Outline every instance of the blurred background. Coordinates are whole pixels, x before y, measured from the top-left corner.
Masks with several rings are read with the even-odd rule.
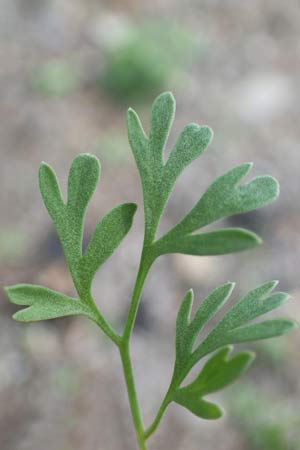
[[[191,121],[211,125],[216,135],[209,151],[189,167],[179,180],[164,217],[162,230],[168,229],[190,208],[213,179],[235,165],[247,161],[255,162],[253,175],[271,173],[281,182],[281,199],[264,209],[228,220],[226,225],[245,226],[261,234],[265,242],[260,248],[231,256],[199,258],[172,254],[157,261],[147,282],[133,340],[133,356],[139,391],[146,422],[150,423],[167,387],[173,366],[175,318],[185,290],[193,286],[198,302],[214,287],[228,280],[237,281],[234,300],[256,285],[270,279],[280,279],[280,289],[291,293],[292,299],[280,314],[300,320],[300,204],[299,200],[300,88],[300,4],[298,0],[251,0],[151,0],[0,0],[0,156],[0,280],[3,285],[25,282],[41,284],[72,295],[74,291],[59,243],[38,192],[37,171],[43,159],[55,167],[65,192],[68,169],[75,154],[87,151],[99,156],[102,163],[102,179],[88,211],[86,226],[86,240],[102,215],[120,202],[137,201],[141,207],[140,181],[127,140],[125,115],[128,105],[138,110],[147,130],[152,99],[165,89],[172,90],[177,100],[177,113],[169,144],[170,149],[184,125]],[[70,318],[24,325],[13,322],[11,316],[15,309],[0,291],[0,450],[134,450],[135,439],[117,350],[84,318]],[[285,338],[248,346],[257,352],[256,366],[238,383],[219,397],[228,414],[217,422],[201,421],[179,406],[171,405],[158,433],[150,442],[149,449],[228,450],[300,450],[300,334],[293,333]],[[143,235],[143,214],[140,206],[132,231],[96,277],[94,292],[98,305],[120,331],[125,320],[136,273]]]

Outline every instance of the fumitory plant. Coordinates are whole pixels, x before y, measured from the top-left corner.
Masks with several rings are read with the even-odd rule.
[[[123,366],[133,420],[140,449],[147,450],[147,441],[156,430],[165,412],[171,403],[175,402],[203,419],[217,419],[224,413],[220,406],[206,399],[207,395],[222,389],[234,381],[249,367],[254,357],[253,353],[244,350],[232,355],[232,345],[282,335],[297,327],[294,321],[284,319],[254,320],[284,303],[289,296],[283,292],[274,292],[277,281],[267,282],[253,289],[231,308],[226,310],[219,322],[199,341],[198,336],[219,310],[224,307],[232,292],[235,284],[228,282],[216,288],[196,308],[192,318],[193,290],[188,291],[178,312],[176,327],[175,360],[173,374],[169,387],[153,422],[148,427],[144,425],[137,396],[131,359],[130,344],[143,288],[148,274],[155,260],[162,254],[179,253],[194,255],[218,255],[241,251],[259,245],[262,240],[254,233],[242,228],[221,228],[203,232],[198,230],[224,218],[259,208],[275,200],[279,192],[278,182],[270,176],[259,176],[245,184],[241,184],[244,177],[250,172],[252,165],[248,163],[242,164],[222,175],[214,181],[187,215],[169,231],[160,238],[156,237],[159,224],[175,182],[183,170],[207,149],[212,139],[211,128],[191,123],[185,127],[166,161],[164,152],[175,112],[175,101],[171,93],[163,93],[155,101],[152,108],[150,134],[146,134],[135,111],[129,108],[127,116],[129,140],[141,177],[144,202],[145,230],[139,268],[123,333],[119,335],[98,308],[91,292],[94,277],[99,268],[117,248],[130,229],[137,206],[131,203],[121,204],[113,209],[98,223],[85,251],[82,246],[84,221],[88,203],[98,183],[100,168],[99,159],[89,154],[79,154],[73,162],[69,173],[67,200],[63,198],[54,170],[46,163],[41,164],[39,175],[40,189],[46,207],[55,225],[78,296],[73,298],[42,286],[23,284],[7,287],[6,292],[13,303],[26,307],[15,313],[14,319],[25,322],[43,320],[72,315],[84,315],[96,323],[119,350]],[[191,370],[201,359],[208,357],[195,379],[189,384],[183,384]]]

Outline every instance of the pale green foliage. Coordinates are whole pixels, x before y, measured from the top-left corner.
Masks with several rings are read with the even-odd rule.
[[[81,154],[74,159],[69,175],[67,203],[64,202],[55,172],[48,164],[43,163],[40,168],[39,176],[41,193],[46,207],[54,223],[63,248],[70,271],[80,299],[73,299],[41,287],[28,285],[18,285],[7,288],[7,292],[12,302],[32,306],[24,311],[16,313],[14,317],[17,320],[39,320],[74,314],[84,314],[95,320],[96,309],[91,297],[91,288],[93,279],[98,269],[116,249],[131,227],[133,216],[136,210],[136,205],[131,203],[120,205],[108,213],[98,224],[84,253],[82,247],[84,220],[89,201],[94,192],[98,182],[100,171],[100,166],[97,158],[88,154]]]
[[[247,230],[238,228],[229,228],[194,235],[192,233],[205,226],[230,215],[243,213],[263,206],[271,202],[278,196],[279,188],[277,181],[269,176],[263,176],[257,177],[247,184],[240,186],[241,181],[250,171],[252,164],[247,163],[236,167],[217,179],[208,189],[193,208],[182,221],[154,244],[153,248],[156,256],[169,253],[184,253],[196,255],[212,255],[223,254],[240,251],[257,245],[262,241],[256,234]],[[148,139],[136,113],[130,108],[127,119],[129,139],[141,177],[143,189],[146,229],[146,242],[153,243],[161,216],[178,177],[187,166],[207,149],[213,135],[212,131],[209,127],[192,124],[187,125],[179,137],[166,162],[164,162],[164,152],[175,114],[175,101],[171,93],[164,93],[157,98],[152,107],[150,134]]]
[[[80,300],[62,294],[42,286],[32,285],[21,284],[5,289],[12,302],[18,305],[25,305],[30,307],[21,310],[14,314],[13,319],[24,322],[51,319],[64,316],[77,315],[85,315],[93,319],[94,318],[87,304]]]
[[[80,314],[92,319],[119,348],[140,450],[146,450],[146,441],[157,428],[165,411],[172,401],[185,407],[200,417],[207,419],[216,419],[223,414],[219,406],[206,400],[205,396],[225,387],[241,375],[248,367],[253,359],[253,353],[241,352],[229,358],[233,344],[269,338],[287,333],[296,326],[294,322],[286,319],[270,319],[252,323],[257,318],[279,306],[288,299],[287,293],[273,292],[277,282],[268,282],[249,292],[243,299],[228,310],[220,321],[199,341],[199,336],[203,329],[228,300],[234,287],[234,283],[227,283],[214,290],[200,305],[191,319],[193,292],[188,292],[178,313],[176,329],[176,356],[173,374],[169,388],[155,419],[148,429],[144,428],[136,392],[130,354],[130,342],[145,281],[153,263],[162,254],[177,252],[198,255],[213,255],[230,253],[250,248],[260,243],[261,239],[253,232],[240,228],[227,228],[193,234],[198,230],[221,219],[261,207],[273,201],[279,194],[278,182],[269,176],[258,177],[244,185],[239,184],[251,169],[251,164],[243,164],[234,168],[217,179],[208,189],[188,214],[175,226],[157,241],[156,236],[160,220],[177,178],[188,165],[206,150],[212,138],[212,132],[209,127],[192,124],[186,126],[165,162],[164,153],[175,112],[175,101],[171,93],[164,93],[157,98],[153,104],[149,137],[145,133],[136,113],[130,108],[127,117],[129,139],[140,174],[144,199],[145,233],[140,265],[123,334],[119,335],[101,314],[91,294],[92,283],[96,272],[119,245],[131,227],[136,205],[131,203],[119,205],[108,213],[98,224],[84,252],[82,246],[84,221],[87,207],[97,185],[100,172],[99,161],[93,155],[81,154],[75,158],[69,172],[67,202],[63,199],[55,172],[48,164],[42,164],[40,170],[40,190],[47,209],[56,227],[79,298],[72,298],[44,287],[24,284],[8,287],[6,291],[12,303],[28,307],[14,314],[14,319],[26,322]],[[193,367],[208,354],[210,357],[194,381],[185,387],[181,385]]]
[[[166,93],[159,96],[155,101],[153,105],[151,117],[151,126],[149,138],[145,134],[137,114],[130,108],[127,117],[128,131],[129,139],[141,177],[143,189],[146,227],[146,237],[152,242],[155,237],[156,230],[160,219],[177,178],[187,165],[205,151],[212,138],[212,132],[210,128],[205,126],[201,127],[195,124],[191,124],[187,126],[181,135],[166,164],[164,162],[164,151],[175,114],[175,100],[170,93]]]
[[[82,244],[84,220],[88,203],[96,188],[100,172],[100,166],[97,158],[88,154],[81,154],[74,160],[70,170],[68,181],[68,196],[66,205],[63,201],[55,174],[48,164],[42,164],[40,170],[40,188],[45,204],[58,232],[79,296],[84,297],[89,294],[94,275],[100,267],[118,246],[131,227],[133,216],[136,209],[136,204],[126,204],[118,206],[109,213],[99,222],[84,254],[82,256]]]
[[[202,396],[220,389],[230,383],[249,366],[253,356],[247,352],[240,353],[230,360],[225,359],[231,350],[228,345],[237,343],[269,338],[282,335],[295,328],[295,322],[285,319],[277,319],[261,321],[247,325],[250,321],[282,305],[288,298],[287,294],[280,292],[271,293],[277,284],[275,280],[262,285],[251,291],[239,302],[234,305],[196,348],[194,348],[196,340],[204,327],[224,305],[230,297],[234,284],[228,283],[217,288],[201,303],[192,320],[190,317],[193,304],[193,292],[189,291],[184,299],[177,316],[176,335],[176,358],[173,377],[167,401],[173,400],[189,409],[198,416],[208,419],[215,419],[222,415],[221,410],[216,406],[203,400]],[[208,361],[195,381],[188,386],[180,388],[181,384],[193,366],[201,359],[210,353],[227,345],[221,350]]]
[[[185,407],[198,416],[205,419],[219,419],[223,414],[222,409],[217,405],[211,402],[204,400],[203,396],[210,394],[222,389],[236,380],[249,366],[254,358],[254,354],[250,352],[241,352],[229,359],[229,355],[232,350],[232,346],[227,346],[220,350],[212,357],[206,363],[197,378],[189,385],[178,389],[174,392],[173,401]]]

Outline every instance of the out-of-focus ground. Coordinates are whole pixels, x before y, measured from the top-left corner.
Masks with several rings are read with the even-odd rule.
[[[120,101],[97,81],[107,58],[107,43],[121,36],[125,26],[165,20],[169,27],[181,25],[198,41],[191,59],[173,71],[167,84],[177,98],[177,113],[170,145],[185,124],[192,121],[209,124],[216,133],[211,149],[191,166],[180,179],[170,201],[163,224],[165,230],[183,215],[214,178],[236,164],[247,161],[255,162],[254,175],[269,173],[277,177],[281,184],[281,195],[278,201],[260,211],[231,219],[227,224],[247,226],[260,234],[265,240],[263,247],[242,254],[220,257],[201,258],[173,255],[161,258],[155,265],[146,286],[133,342],[133,357],[139,392],[147,424],[151,421],[167,386],[171,374],[174,355],[174,327],[177,310],[186,289],[193,287],[198,301],[218,284],[231,280],[238,282],[234,297],[269,279],[280,279],[280,289],[289,291],[293,297],[281,314],[300,320],[300,203],[299,199],[300,119],[300,4],[298,0],[254,0],[247,2],[237,0],[135,1],[0,0],[0,156],[0,263],[1,285],[32,281],[72,295],[73,287],[52,225],[40,198],[37,181],[38,166],[43,159],[53,165],[65,189],[68,168],[74,156],[81,151],[95,152],[102,160],[102,179],[88,211],[87,237],[101,216],[116,204],[127,201],[141,202],[140,182],[126,138],[125,114],[128,106],[136,107],[147,125],[150,111],[150,100],[140,101],[136,97]],[[11,316],[14,309],[0,292],[0,450],[131,450],[136,448],[118,354],[111,344],[86,319],[74,318],[25,325],[13,322]],[[294,333],[284,339],[253,346],[257,353],[257,364],[242,381],[219,398],[228,411],[225,418],[217,422],[203,422],[177,406],[171,406],[158,433],[149,444],[149,449],[300,450],[300,337]],[[143,217],[141,206],[132,230],[118,250],[97,275],[93,290],[98,304],[120,331],[127,313],[142,241]]]

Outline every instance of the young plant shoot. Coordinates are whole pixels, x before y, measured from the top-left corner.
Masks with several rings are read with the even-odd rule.
[[[47,210],[55,225],[78,296],[73,298],[42,286],[23,284],[7,287],[6,292],[12,303],[26,307],[13,316],[16,320],[25,322],[43,320],[74,315],[84,315],[97,324],[107,336],[119,349],[139,448],[143,450],[147,449],[147,441],[156,430],[166,410],[173,401],[203,419],[218,419],[224,413],[220,406],[207,400],[206,396],[222,389],[234,381],[249,367],[254,357],[253,353],[246,351],[236,352],[232,357],[233,345],[283,335],[296,327],[295,322],[285,319],[253,320],[278,307],[287,300],[288,295],[281,292],[273,292],[278,282],[271,281],[253,289],[225,313],[221,319],[200,343],[197,338],[206,325],[228,300],[234,287],[234,283],[226,283],[218,287],[200,303],[192,318],[193,290],[188,291],[178,312],[176,328],[176,355],[173,374],[169,387],[154,420],[147,428],[144,424],[137,396],[131,359],[130,344],[144,284],[151,267],[159,256],[170,253],[180,253],[192,255],[219,255],[242,251],[260,244],[261,240],[254,232],[241,228],[221,228],[211,231],[200,231],[206,226],[229,216],[247,212],[264,206],[275,200],[279,192],[278,182],[270,176],[260,176],[243,185],[242,180],[250,172],[252,165],[247,163],[235,167],[215,180],[187,215],[175,226],[161,238],[155,239],[160,220],[177,179],[183,170],[208,148],[213,136],[211,128],[191,123],[184,128],[166,162],[164,152],[175,113],[175,101],[171,93],[163,93],[155,101],[152,108],[150,132],[147,136],[135,111],[128,109],[127,120],[129,140],[141,178],[144,202],[145,229],[144,240],[138,272],[126,323],[122,334],[118,334],[100,311],[91,293],[92,284],[95,274],[120,244],[130,229],[137,206],[132,203],[121,204],[113,209],[98,223],[87,247],[84,252],[82,243],[84,222],[88,204],[96,188],[100,173],[100,164],[97,158],[89,154],[80,154],[74,159],[69,173],[67,200],[63,198],[55,172],[47,163],[41,165],[39,174],[40,190]],[[201,359],[209,356],[196,378],[188,385],[182,384],[191,370]]]

